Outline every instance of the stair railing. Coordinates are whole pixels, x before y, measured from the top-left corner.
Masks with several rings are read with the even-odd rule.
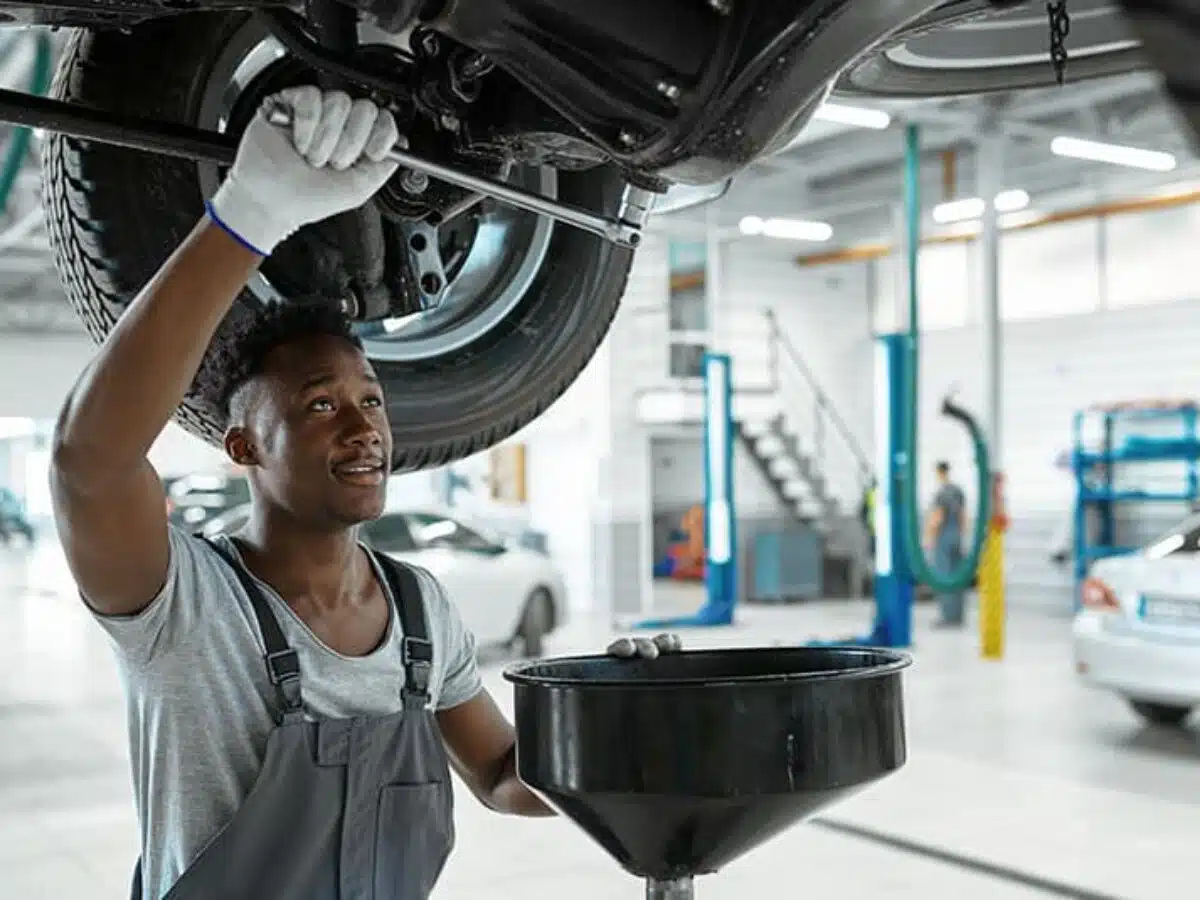
[[[763,312],[768,324],[768,351],[781,406],[785,413],[789,411],[811,435],[813,458],[820,471],[829,473],[834,460],[829,456],[829,437],[833,435],[836,450],[841,451],[839,458],[851,466],[860,490],[865,490],[873,478],[873,467],[871,459],[837,409],[836,405],[823,388],[796,345],[781,327],[773,310],[767,309]]]

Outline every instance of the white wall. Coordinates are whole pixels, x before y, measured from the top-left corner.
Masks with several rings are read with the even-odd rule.
[[[53,422],[72,386],[96,351],[96,345],[85,335],[35,335],[19,333],[0,333],[0,417],[16,417]],[[169,425],[151,449],[150,459],[160,474],[165,476],[215,468],[223,465],[224,455],[219,449],[211,447],[175,425]]]
[[[701,429],[691,429],[692,434],[654,435],[650,442],[653,509],[658,510],[678,510],[704,501],[704,453]],[[747,452],[739,446],[734,452],[734,492],[736,511],[740,518],[784,517],[785,522],[790,514],[782,508],[770,485],[757,468]]]
[[[796,265],[797,246],[788,242],[743,240],[727,245],[724,256],[722,306],[729,312],[773,309],[781,327],[847,425],[854,442],[870,456],[873,439],[873,345],[870,322],[873,271],[860,263],[806,268]],[[835,497],[850,511],[856,508],[861,497],[855,461],[847,446],[830,428],[826,431],[825,471]],[[812,397],[794,380],[783,379],[785,411],[791,420],[806,431],[812,430]],[[785,371],[789,365],[785,357],[778,364]]]
[[[32,335],[20,333],[0,333],[0,416],[23,417],[35,419],[54,419],[67,394],[84,367],[96,351],[96,345],[82,332],[78,335]]]

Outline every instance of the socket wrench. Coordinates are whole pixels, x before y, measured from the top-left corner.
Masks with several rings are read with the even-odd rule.
[[[610,218],[494,180],[461,172],[441,164],[416,156],[398,143],[388,154],[387,158],[407,168],[446,182],[598,235],[620,246],[635,249],[640,245],[642,228],[651,210],[655,193],[631,186],[626,188],[619,217]],[[280,127],[290,127],[294,112],[285,101],[277,97],[267,100],[266,111],[268,121]]]

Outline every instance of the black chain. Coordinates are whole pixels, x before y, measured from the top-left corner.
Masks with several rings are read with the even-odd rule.
[[[1065,43],[1070,31],[1071,21],[1067,8],[1067,0],[1047,0],[1047,10],[1049,19],[1050,35],[1050,55],[1057,81],[1060,86],[1064,84],[1066,65],[1068,61],[1068,54]]]

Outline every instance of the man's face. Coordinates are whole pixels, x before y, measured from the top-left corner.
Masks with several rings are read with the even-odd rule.
[[[346,340],[321,335],[280,346],[267,355],[263,372],[242,389],[245,393],[238,401],[238,417],[226,437],[226,448],[234,460],[246,466],[258,498],[286,510],[297,521],[314,527],[347,527],[378,517],[383,510],[391,456],[391,435],[383,393],[367,358]]]

